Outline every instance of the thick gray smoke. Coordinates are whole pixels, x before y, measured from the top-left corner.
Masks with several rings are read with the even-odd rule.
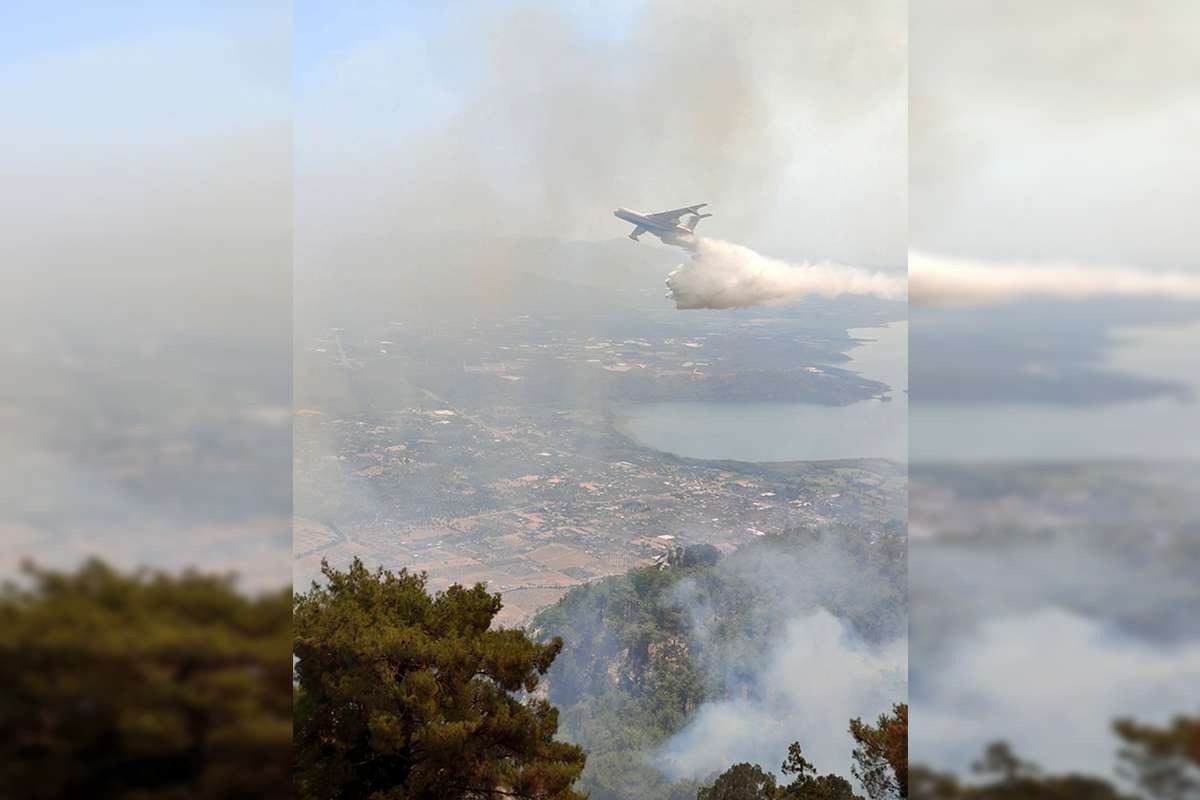
[[[721,240],[700,237],[688,248],[692,253],[690,261],[678,267],[667,276],[668,295],[679,309],[722,309],[791,304],[810,296],[833,298],[845,295],[864,295],[897,300],[903,299],[905,290],[903,277],[830,262],[790,263],[764,256],[747,247]]]
[[[338,47],[312,65],[296,94],[296,202],[299,270],[330,246],[338,263],[345,238],[386,239],[375,258],[392,269],[409,267],[412,260],[394,258],[396,237],[433,232],[592,239],[620,236],[627,232],[609,213],[616,204],[651,210],[720,199],[722,228],[778,248],[794,238],[795,219],[803,219],[806,246],[847,260],[892,263],[902,258],[906,240],[906,6],[905,2],[778,0],[743,6],[669,1],[608,5],[601,14],[572,3],[455,4],[458,13],[432,14],[429,29],[381,18],[375,35]],[[410,265],[425,272],[436,264]]]
[[[715,595],[690,579],[675,588],[675,599],[691,620],[691,640],[708,683],[717,693],[696,711],[688,725],[653,754],[653,763],[672,779],[705,778],[738,762],[751,762],[776,771],[794,740],[819,769],[849,776],[852,743],[846,728],[852,716],[873,719],[907,697],[907,620],[901,547],[877,541],[865,546],[876,552],[867,559],[846,543],[854,534],[837,530],[801,546],[770,544],[746,547],[721,560],[716,567],[727,595]],[[754,609],[731,636],[727,614],[732,596]]]
[[[1200,6],[1188,0],[1169,0],[1137,5],[1119,0],[1011,0],[1001,3],[926,0],[911,4],[908,53],[911,72],[908,121],[910,153],[909,240],[933,252],[967,252],[999,257],[1018,245],[1026,255],[1069,254],[1089,262],[1176,264],[1196,263],[1200,248],[1195,232],[1196,184],[1200,169],[1200,151],[1196,151],[1195,82],[1179,79],[1200,71],[1200,50],[1191,45],[1200,30]]]
[[[964,773],[988,742],[1003,738],[1049,771],[1105,773],[1112,769],[1119,743],[1110,726],[1114,719],[1131,715],[1144,722],[1163,724],[1175,714],[1194,708],[1200,671],[1200,641],[1153,643],[1122,632],[1112,625],[1060,608],[1048,608],[984,621],[971,635],[955,641],[946,660],[925,665],[921,691],[913,696],[916,709],[911,746],[921,760]],[[1053,714],[1054,725],[1046,725],[1048,712]]]
[[[909,254],[909,300],[912,304],[930,306],[970,306],[994,304],[1023,297],[1050,297],[1064,299],[1085,299],[1103,296],[1134,296],[1200,300],[1200,275],[1177,272],[1152,272],[1129,267],[1089,265],[1067,262],[1007,262],[987,263],[975,260],[953,258],[915,251]]]
[[[1127,716],[1158,725],[1175,714],[1195,712],[1200,674],[1200,601],[1194,580],[1200,558],[1195,521],[1200,515],[1200,470],[1189,464],[1080,463],[1053,466],[1011,465],[915,467],[911,473],[908,574],[912,619],[910,643],[913,761],[964,773],[988,742],[1005,738],[1019,754],[1055,774],[1070,771],[1113,776],[1120,743],[1112,731],[1112,720]]]
[[[807,757],[821,769],[850,775],[848,720],[852,717],[873,718],[904,696],[906,691],[907,643],[900,637],[878,646],[863,641],[842,621],[821,607],[788,623],[780,642],[771,652],[743,696],[705,704],[687,727],[666,744],[658,756],[658,766],[673,779],[705,777],[717,766],[750,761],[772,770],[778,767],[792,741],[799,741]]]

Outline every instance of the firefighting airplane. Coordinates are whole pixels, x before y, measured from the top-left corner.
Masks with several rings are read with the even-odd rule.
[[[618,208],[612,213],[619,219],[635,225],[635,228],[628,237],[636,241],[641,234],[649,232],[658,237],[664,244],[682,246],[687,246],[693,242],[695,227],[701,219],[712,216],[710,213],[702,213],[698,210],[705,207],[707,202],[695,205],[667,211],[648,214],[644,214],[624,208]],[[680,225],[680,218],[688,214],[688,221]]]

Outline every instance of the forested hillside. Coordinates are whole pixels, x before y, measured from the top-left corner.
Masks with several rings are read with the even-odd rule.
[[[707,702],[744,701],[755,714],[781,696],[786,704],[789,687],[773,686],[778,649],[792,633],[789,624],[806,615],[820,613],[842,625],[850,647],[875,648],[902,639],[906,626],[904,540],[900,535],[840,527],[794,531],[754,540],[726,557],[708,545],[675,549],[662,563],[579,587],[536,617],[530,629],[536,638],[562,637],[566,646],[548,676],[548,699],[561,710],[562,736],[585,747],[590,757],[580,786],[596,800],[635,796],[646,798],[694,798],[701,784],[729,764],[716,762],[704,773],[670,766],[676,751],[700,745],[671,739],[697,721],[698,712]],[[847,712],[826,736],[849,755],[845,742]],[[763,741],[763,752],[774,753],[771,742]],[[782,706],[779,717],[787,718],[790,706]],[[883,701],[872,714],[891,706]],[[837,670],[838,653],[828,667]]]

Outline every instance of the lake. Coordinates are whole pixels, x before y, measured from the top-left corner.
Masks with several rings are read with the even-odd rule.
[[[1140,401],[1097,405],[920,403],[912,406],[910,421],[912,460],[921,462],[1034,461],[1200,459],[1200,404],[1169,397],[1159,397]],[[1196,387],[1195,354],[1200,346],[1200,324],[1121,328],[1115,331],[1119,344],[1108,353],[1107,365],[1116,370],[1141,376],[1189,382]]]
[[[892,401],[869,399],[842,406],[784,402],[748,403],[693,401],[647,403],[625,407],[617,425],[641,445],[682,456],[714,460],[729,459],[756,462],[834,460],[861,458],[884,458],[900,462],[907,461],[907,322],[896,322],[884,327],[850,329],[849,335],[864,342],[847,352],[852,361],[836,365],[890,385]]]

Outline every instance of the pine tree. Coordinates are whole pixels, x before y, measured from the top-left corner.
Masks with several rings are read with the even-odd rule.
[[[1125,744],[1120,753],[1124,771],[1155,798],[1166,800],[1184,800],[1200,796],[1200,717],[1177,716],[1166,726],[1141,725],[1129,719],[1118,720],[1113,727]]]
[[[563,645],[558,638],[546,644],[533,643],[521,630],[490,628],[501,607],[500,595],[489,594],[481,583],[470,589],[455,585],[433,597],[427,592],[425,575],[379,570],[370,573],[357,558],[345,573],[323,564],[324,583],[294,597],[294,647],[297,696],[294,715],[295,787],[300,798],[367,798],[451,800],[489,796],[540,799],[581,797],[571,789],[585,763],[581,748],[554,740],[558,725],[557,709],[532,694]]]
[[[795,779],[786,786],[782,787],[778,795],[783,800],[862,800],[853,791],[851,784],[844,778],[833,773],[818,775],[815,766],[804,757],[799,742],[793,742],[789,747],[787,758],[780,768],[785,775],[796,775]]]
[[[895,797],[908,798],[907,728],[908,704],[894,704],[891,714],[881,714],[875,726],[866,725],[858,718],[850,720],[850,732],[856,744],[852,756],[855,764],[851,771],[863,786],[871,800],[883,800]]]
[[[291,623],[290,589],[253,598],[237,591],[231,577],[192,573],[176,576],[146,571],[123,573],[94,560],[69,573],[27,567],[25,579],[0,592],[0,795],[27,798],[81,798],[163,800],[290,797],[291,738],[288,643]]]
[[[776,782],[774,776],[763,770],[760,766],[748,763],[740,763],[732,766],[719,775],[712,785],[700,789],[697,794],[697,800],[773,800],[776,796]]]

